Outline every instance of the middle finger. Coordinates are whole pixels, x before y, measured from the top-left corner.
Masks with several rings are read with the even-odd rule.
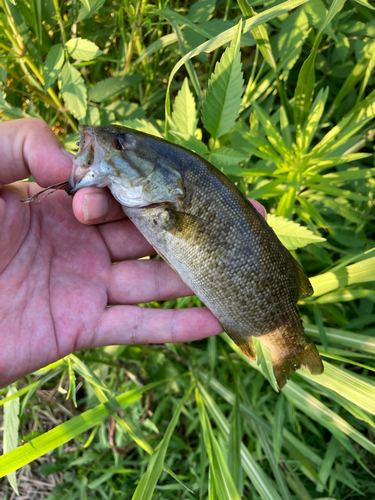
[[[112,265],[108,291],[108,304],[112,305],[119,304],[135,304],[153,301],[165,300],[184,296],[195,295],[191,290],[164,261],[148,260],[139,260],[137,261],[125,261]]]

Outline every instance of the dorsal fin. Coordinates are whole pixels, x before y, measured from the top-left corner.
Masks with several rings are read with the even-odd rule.
[[[304,298],[309,297],[314,294],[314,290],[309,280],[301,266],[298,263],[290,253],[288,250],[288,253],[296,274],[297,283],[298,287],[298,301]]]

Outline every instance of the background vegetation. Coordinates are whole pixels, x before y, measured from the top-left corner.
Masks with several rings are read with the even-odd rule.
[[[0,464],[2,498],[10,498],[17,484],[15,471],[25,465],[18,477],[19,491],[27,497],[57,499],[260,499],[266,500],[374,498],[375,356],[375,262],[373,208],[375,182],[373,148],[375,104],[375,8],[370,0],[297,0],[281,1],[213,0],[190,1],[105,0],[0,0],[0,112],[3,120],[35,115],[44,118],[69,150],[76,148],[78,122],[96,125],[117,122],[183,144],[207,158],[224,171],[249,197],[261,200],[270,214],[269,221],[312,279],[315,295],[299,304],[308,335],[315,339],[325,363],[325,374],[314,378],[304,369],[295,374],[284,389],[278,393],[268,362],[268,353],[258,344],[258,364],[246,360],[226,335],[190,344],[111,347],[73,354],[2,391],[4,451]],[[196,306],[200,301],[193,297],[148,304],[143,307],[178,308]]]

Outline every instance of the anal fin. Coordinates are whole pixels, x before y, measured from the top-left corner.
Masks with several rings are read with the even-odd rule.
[[[226,331],[227,333],[230,337],[245,355],[248,358],[253,362],[255,362],[257,358],[257,355],[255,346],[253,341],[253,337],[251,335],[244,337],[240,336],[236,334],[233,334],[227,330]]]

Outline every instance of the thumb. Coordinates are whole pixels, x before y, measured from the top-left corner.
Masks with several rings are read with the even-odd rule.
[[[43,120],[36,118],[24,118],[0,123],[0,186],[24,179],[32,175],[38,184],[44,187],[56,183],[68,180],[72,166],[72,155],[63,149],[59,141],[52,131]]]

